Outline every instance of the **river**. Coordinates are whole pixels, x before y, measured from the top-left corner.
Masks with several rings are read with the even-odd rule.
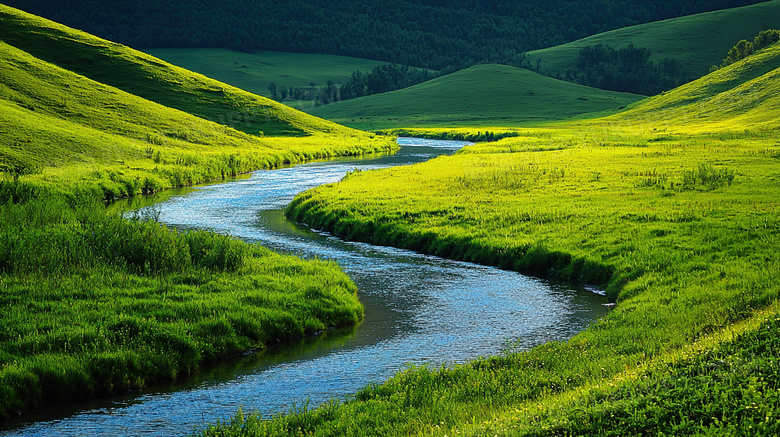
[[[288,222],[281,212],[297,193],[319,185],[335,182],[355,168],[366,170],[416,163],[454,152],[465,143],[401,138],[402,149],[396,154],[361,159],[343,158],[254,173],[232,181],[169,193],[167,200],[146,209],[159,217],[159,221],[181,229],[209,229],[261,244],[283,253],[337,260],[359,288],[359,297],[365,307],[366,319],[357,327],[329,331],[317,336],[204,368],[198,375],[171,383],[152,386],[141,392],[110,398],[41,409],[0,425],[0,436],[41,436],[188,435],[197,427],[233,416],[239,407],[269,417],[309,402],[312,407],[334,397],[344,399],[369,383],[381,382],[409,364],[451,365],[512,350],[524,349],[552,340],[567,339],[606,313],[606,298],[592,291],[554,283],[495,268],[444,259],[393,248],[343,241],[330,235]]]

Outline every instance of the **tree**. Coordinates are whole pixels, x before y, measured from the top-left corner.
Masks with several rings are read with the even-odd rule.
[[[271,98],[274,100],[278,100],[277,87],[277,86],[274,82],[270,82],[268,86],[268,88],[271,93]]]

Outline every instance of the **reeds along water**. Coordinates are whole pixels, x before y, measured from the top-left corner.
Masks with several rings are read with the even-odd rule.
[[[283,256],[223,235],[202,231],[182,233],[141,216],[127,219],[118,214],[107,214],[104,206],[70,196],[47,194],[34,187],[11,182],[0,184],[0,279],[0,417],[7,417],[36,406],[138,389],[154,381],[170,380],[195,371],[204,362],[255,349],[332,327],[353,324],[363,318],[363,309],[357,299],[355,287],[333,262],[309,261]],[[316,287],[318,295],[305,292]]]

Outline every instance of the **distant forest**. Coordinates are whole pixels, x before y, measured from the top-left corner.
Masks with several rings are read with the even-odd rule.
[[[346,55],[439,70],[461,68],[480,63],[491,62],[519,66],[526,51],[557,45],[590,35],[626,26],[707,11],[759,3],[761,0],[681,0],[672,2],[665,0],[419,0],[286,0],[268,1],[244,0],[3,0],[6,4],[135,48],[225,48],[244,51],[267,50]]]

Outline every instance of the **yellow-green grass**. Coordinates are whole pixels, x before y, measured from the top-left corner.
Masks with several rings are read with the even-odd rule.
[[[398,147],[389,139],[335,125],[165,63],[135,51],[0,5],[0,158],[0,420],[44,404],[113,394],[196,372],[203,363],[316,333],[322,329],[358,323],[363,313],[354,285],[336,264],[288,257],[205,231],[182,234],[145,219],[126,220],[95,205],[95,198],[113,199],[318,157],[366,153]]]
[[[541,58],[541,69],[546,72],[564,75],[568,69],[574,69],[579,52],[583,47],[604,44],[618,48],[632,44],[650,49],[652,53],[651,60],[657,61],[668,57],[680,61],[688,73],[695,77],[700,77],[708,73],[711,66],[720,64],[729,50],[741,39],[752,40],[760,31],[780,27],[780,1],[772,0],[753,5],[705,13],[628,27],[599,34],[559,46],[528,52],[526,57],[533,66]]]
[[[154,102],[192,114],[254,135],[287,136],[303,136],[316,132],[352,135],[354,131],[291,109],[278,103],[175,66],[146,54],[49,21],[0,4],[0,33],[4,42],[28,53],[35,57],[94,80]]]
[[[556,80],[522,69],[499,65],[480,65],[401,90],[322,106],[312,109],[310,113],[345,125],[368,130],[411,127],[457,127],[510,126],[543,120],[558,120],[581,116],[587,113],[616,110],[640,99],[637,95],[600,90]]]
[[[143,72],[139,75],[122,76],[126,89],[157,89],[159,101],[174,100],[185,94],[182,110],[167,107],[44,61],[14,46],[1,42],[0,101],[0,172],[12,173],[21,166],[43,171],[29,178],[49,184],[86,185],[89,190],[103,190],[103,197],[114,198],[220,178],[256,169],[320,157],[369,153],[396,147],[391,141],[312,117],[271,101],[194,74],[117,45],[0,6],[0,24],[23,41],[27,34],[34,40],[44,34],[52,46],[65,45],[48,54],[67,49],[81,54],[74,59],[95,59],[93,76],[116,69]],[[211,121],[201,117],[221,110],[229,111]],[[265,136],[260,129],[269,129],[281,137]],[[95,66],[102,63],[109,65],[104,70]]]
[[[196,372],[205,363],[313,334],[332,327],[356,324],[363,318],[363,309],[357,298],[355,286],[334,262],[306,261],[282,255],[223,236],[206,232],[179,233],[139,216],[129,221],[116,214],[107,215],[103,208],[69,195],[54,197],[29,184],[0,183],[0,403],[0,420],[42,405],[121,393],[141,388],[156,381],[172,380]]]
[[[384,62],[344,56],[266,51],[259,51],[252,53],[239,52],[223,49],[188,48],[184,49],[157,48],[144,50],[146,53],[188,70],[197,72],[209,77],[261,96],[272,97],[268,87],[271,81],[280,87],[310,87],[312,83],[317,87],[325,86],[328,80],[340,83],[348,79],[354,71],[367,72]]]
[[[518,130],[521,136],[468,147],[459,153],[412,166],[351,174],[342,182],[304,192],[288,207],[288,216],[349,238],[390,245],[603,287],[617,307],[600,321],[568,341],[443,369],[412,368],[383,383],[364,388],[353,400],[266,421],[238,418],[208,432],[223,435],[499,435],[747,434],[773,435],[778,429],[777,323],[780,270],[780,147],[777,124],[768,120],[777,115],[776,68],[761,75],[741,73],[763,68],[769,57],[780,57],[780,48],[775,48],[672,93],[636,105],[633,111],[613,117]],[[723,96],[738,98],[746,85],[758,103],[723,112]],[[667,109],[687,105],[700,117],[691,123],[684,112]],[[701,102],[687,100],[697,94]]]

